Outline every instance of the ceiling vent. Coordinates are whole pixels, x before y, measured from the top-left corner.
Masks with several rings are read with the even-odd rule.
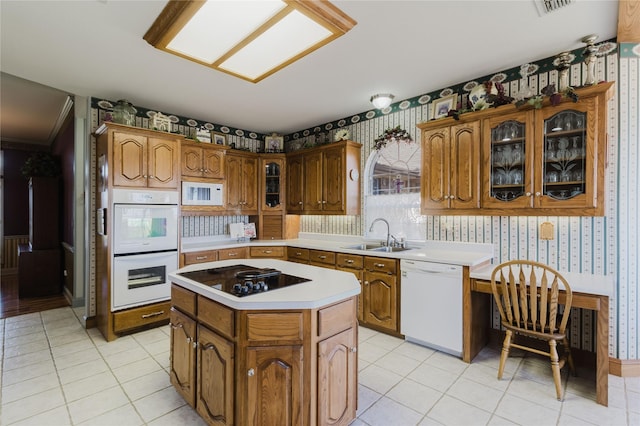
[[[569,5],[573,3],[578,0],[534,0],[537,9],[540,16],[543,16],[548,13],[552,12],[561,8]]]

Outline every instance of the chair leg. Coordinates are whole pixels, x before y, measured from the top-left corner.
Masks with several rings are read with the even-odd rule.
[[[512,334],[512,330],[506,330],[505,340],[504,338],[503,345],[500,360],[498,374],[497,379],[501,380],[503,375],[504,369],[509,353],[511,344]]]
[[[564,347],[565,354],[567,361],[568,362],[570,371],[574,377],[578,375],[576,371],[574,362],[569,344],[568,339],[565,337],[562,342],[562,343]]]
[[[550,349],[551,367],[556,390],[557,398],[560,401],[562,401],[562,392],[561,377],[559,363],[559,358],[557,350],[557,342],[554,340],[550,340],[549,343]]]

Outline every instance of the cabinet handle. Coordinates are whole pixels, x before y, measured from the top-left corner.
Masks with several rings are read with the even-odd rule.
[[[320,201],[317,201],[317,204],[322,204],[322,201],[318,200]]]
[[[526,194],[524,195],[528,196],[532,196],[532,193],[530,192],[526,192]]]
[[[450,196],[449,194],[449,199],[451,199],[451,200],[455,199],[455,195],[451,194]]]
[[[536,197],[540,197],[541,195],[541,193],[540,192],[536,192],[535,195]]]
[[[196,256],[196,260],[203,260],[208,258],[208,255],[204,255],[206,256]]]
[[[255,370],[252,368],[250,368],[247,373],[248,376],[251,377],[255,375]]]
[[[357,351],[357,347],[352,347],[351,350],[352,353],[356,353]]]
[[[162,315],[165,313],[163,309],[162,311],[155,312],[147,314],[141,315],[141,318],[145,319],[157,316]]]
[[[297,203],[300,205],[304,204],[300,201],[300,202]]]
[[[263,250],[263,253],[266,254],[271,254],[272,252],[272,250]]]
[[[195,350],[199,345],[200,344],[196,341],[193,341],[193,344],[192,345]],[[209,348],[204,348],[207,349]]]
[[[237,253],[228,253],[228,256],[231,257],[237,256]]]
[[[174,324],[170,322],[169,324],[172,329],[174,329],[183,328],[183,324],[182,323],[176,324]]]
[[[444,200],[445,198],[445,200],[449,198],[448,195],[444,195],[443,198]]]
[[[348,259],[347,258],[346,263],[351,264],[355,263],[354,262],[354,260]]]
[[[382,268],[386,266],[385,264],[381,263],[374,263],[374,265],[375,267]]]
[[[365,285],[369,285],[369,281],[366,281],[365,279],[364,283]]]
[[[323,255],[319,256],[318,257],[318,258],[323,260],[327,258],[327,256]]]
[[[322,203],[325,204],[328,202],[325,200],[323,200]]]
[[[298,256],[302,256],[302,253],[300,252],[296,252],[295,255]]]

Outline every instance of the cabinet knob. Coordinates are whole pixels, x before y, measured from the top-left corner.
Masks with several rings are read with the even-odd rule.
[[[303,204],[301,200],[300,202],[297,203],[300,205],[302,205]]]
[[[526,194],[524,195],[528,196],[532,196],[532,193],[530,192],[526,192]]]
[[[369,285],[369,281],[364,281],[365,286],[366,285]]]
[[[450,196],[449,194],[449,199],[452,199],[452,201],[455,197],[455,195],[451,194]]]
[[[350,351],[353,353],[356,353],[357,351],[357,347],[352,347]]]
[[[325,204],[327,203],[326,200],[323,200],[322,203]]]
[[[540,192],[536,192],[535,195],[536,197],[540,197],[541,195],[541,193]]]
[[[252,368],[250,368],[247,373],[248,376],[251,377],[255,375],[255,370]]]
[[[449,196],[448,195],[444,195],[443,197],[445,200],[449,198]]]
[[[318,200],[320,201],[317,201],[317,204],[322,204],[322,201]]]

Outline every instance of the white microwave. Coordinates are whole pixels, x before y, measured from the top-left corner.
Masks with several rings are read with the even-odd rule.
[[[208,183],[198,182],[182,181],[182,205],[207,206],[223,206],[223,184],[219,183]]]

